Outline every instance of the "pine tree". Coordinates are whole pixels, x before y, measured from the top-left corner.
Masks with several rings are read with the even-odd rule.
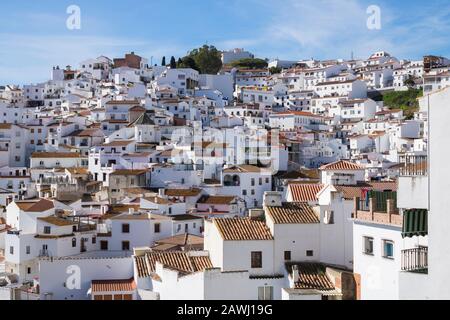
[[[163,56],[161,65],[164,66],[166,66],[166,58],[167,57]]]
[[[172,56],[170,61],[170,65],[171,69],[176,69],[177,66],[175,57],[173,56]]]

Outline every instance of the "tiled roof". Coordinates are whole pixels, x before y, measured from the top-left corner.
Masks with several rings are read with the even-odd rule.
[[[350,162],[348,161],[342,160],[337,162],[322,166],[319,170],[326,171],[337,170],[356,171],[362,170],[366,169],[362,166],[355,163]]]
[[[41,212],[49,210],[54,208],[54,206],[53,202],[45,199],[39,199],[41,200],[29,201],[19,201],[15,202],[18,207],[23,211],[28,212]]]
[[[258,166],[248,165],[241,165],[239,166],[232,166],[222,171],[225,173],[258,173],[262,171],[267,171],[267,169],[256,167]]]
[[[158,244],[168,244],[185,246],[186,245],[200,245],[204,243],[204,239],[202,237],[194,235],[188,234],[180,234],[182,235],[178,235],[164,239],[162,239],[155,242]]]
[[[313,202],[318,200],[317,198],[317,194],[322,190],[323,186],[322,184],[289,184],[289,186],[288,187],[291,193],[294,202]]]
[[[368,182],[364,183],[361,183],[357,185],[351,186],[334,186],[335,189],[343,194],[344,199],[352,199],[356,197],[362,197],[362,190],[385,191],[397,191],[398,187],[397,182]]]
[[[37,158],[42,159],[47,158],[45,159],[52,158],[81,158],[81,155],[77,153],[71,152],[62,153],[56,152],[36,152],[31,155],[31,158]]]
[[[237,241],[254,240],[258,241],[263,240],[273,240],[273,237],[269,229],[265,223],[261,221],[254,220],[247,218],[219,218],[213,220],[217,228],[222,236],[223,240],[228,241]]]
[[[236,197],[234,196],[203,196],[198,202],[198,203],[203,204],[214,204],[218,205],[220,204],[227,205],[231,203]]]
[[[57,226],[68,226],[75,225],[78,223],[64,219],[55,216],[51,216],[47,217],[41,217],[37,219],[43,222]]]
[[[126,280],[92,280],[91,285],[91,287],[92,293],[105,292],[131,292],[135,290],[136,288],[136,284],[133,278]]]
[[[326,274],[326,270],[324,266],[320,264],[314,263],[296,263],[289,266],[291,271],[294,264],[298,267],[299,274],[299,278],[295,285],[295,289],[309,289],[325,291],[331,291],[336,289]]]
[[[275,224],[315,224],[320,223],[319,217],[307,203],[283,203],[281,207],[267,207],[267,212],[273,219]]]
[[[156,271],[156,261],[162,264],[167,268],[179,271],[187,274],[202,271],[214,267],[208,255],[198,255],[192,256],[187,252],[173,252],[169,251],[165,252],[157,251],[146,252],[145,256],[135,257],[135,261],[139,277],[141,278],[149,276]]]
[[[197,188],[192,188],[190,189],[169,189],[165,190],[165,194],[166,196],[175,197],[183,197],[196,196],[200,194],[202,190]]]
[[[107,143],[103,144],[104,147],[114,147],[123,146],[127,146],[132,143],[136,141],[132,140],[117,140]]]

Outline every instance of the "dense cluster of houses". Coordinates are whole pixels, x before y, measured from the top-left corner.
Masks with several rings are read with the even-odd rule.
[[[197,70],[148,65],[148,60],[132,52],[114,60],[103,56],[81,62],[77,68],[54,66],[50,81],[18,87],[11,85],[0,87],[0,299],[80,300],[239,299],[263,300],[392,299],[448,297],[448,275],[444,261],[450,261],[450,253],[441,248],[447,238],[445,207],[439,199],[448,183],[447,149],[440,146],[448,135],[445,106],[450,96],[450,60],[429,55],[420,61],[400,60],[383,51],[361,60],[333,60],[273,61],[268,65],[283,70],[275,75],[268,69],[243,69],[227,67],[230,62],[255,57],[241,48],[223,53],[224,68],[216,75],[199,74]],[[414,117],[406,117],[403,111],[384,104],[379,94],[423,88],[424,96]],[[436,283],[429,291],[421,289],[425,283]]]

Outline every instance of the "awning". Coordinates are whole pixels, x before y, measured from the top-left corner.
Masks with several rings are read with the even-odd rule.
[[[405,210],[403,217],[403,226],[402,237],[404,238],[408,237],[421,236],[426,236],[428,233],[428,210],[422,209],[414,209],[410,210]]]

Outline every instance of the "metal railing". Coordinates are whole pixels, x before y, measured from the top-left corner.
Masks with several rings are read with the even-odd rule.
[[[399,158],[399,163],[401,164],[400,171],[400,176],[428,176],[428,160],[426,155],[416,156],[418,155],[400,155]]]
[[[415,272],[428,273],[428,247],[421,247],[417,248],[405,250],[402,250],[401,259],[401,270],[408,272]]]

